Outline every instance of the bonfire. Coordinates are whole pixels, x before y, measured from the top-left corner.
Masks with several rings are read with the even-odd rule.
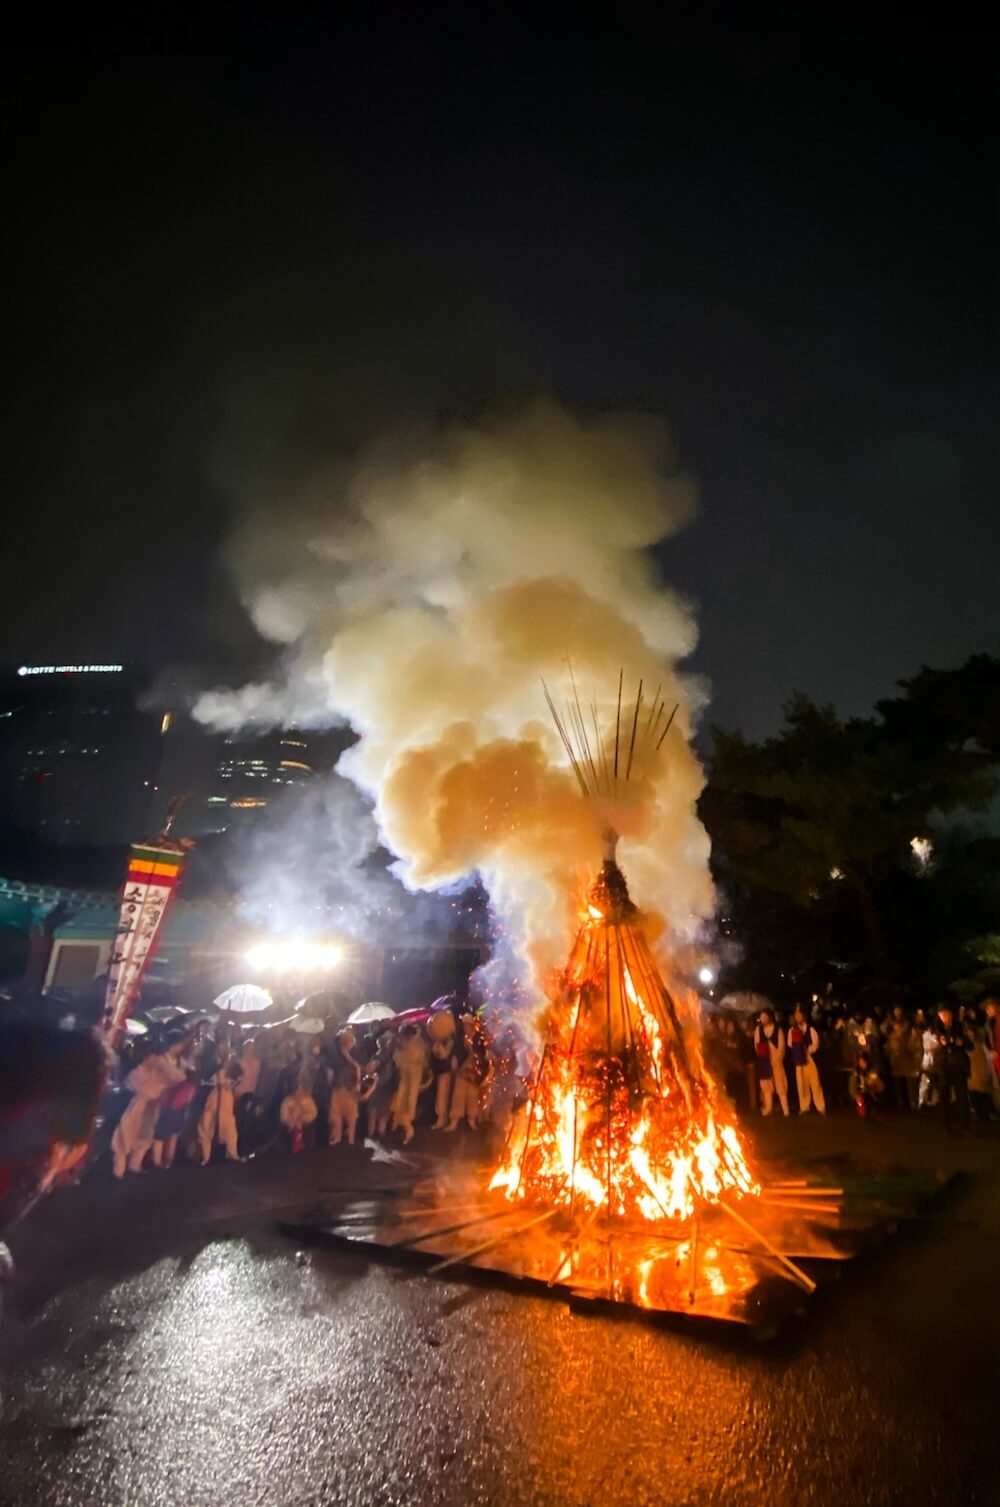
[[[615,824],[651,787],[645,775],[674,723],[658,693],[645,708],[641,681],[630,717],[623,724],[620,678],[617,713],[605,737],[596,707],[591,707],[592,741],[576,693],[563,714],[548,703],[582,793],[605,836],[603,866],[580,907],[579,925],[567,961],[550,988],[540,1023],[540,1052],[497,1164],[483,1174],[446,1165],[383,1210],[351,1205],[323,1232],[331,1238],[425,1260],[430,1274],[459,1269],[560,1291],[574,1304],[626,1304],[641,1310],[748,1324],[767,1334],[817,1283],[791,1256],[834,1265],[849,1252],[842,1223],[844,1187],[800,1175],[761,1182],[751,1167],[727,1100],[703,1066],[697,998],[668,977],[653,955],[645,919],[633,903],[617,855]],[[889,1210],[919,1205],[927,1189],[905,1192],[854,1183],[853,1231],[876,1229]]]
[[[759,1192],[733,1122],[703,1064],[696,1032],[697,1000],[678,1003],[656,965],[609,836],[607,857],[586,901],[579,932],[544,1020],[544,1043],[526,1111],[510,1137],[502,1164],[489,1183],[512,1199],[526,1199],[613,1219],[682,1220],[692,1217],[699,1205]]]

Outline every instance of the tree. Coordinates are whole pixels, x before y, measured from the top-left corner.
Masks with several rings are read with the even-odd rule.
[[[861,949],[885,984],[898,977],[901,959],[886,919],[901,891],[915,880],[912,840],[926,836],[944,814],[985,810],[998,788],[996,764],[1000,748],[1000,661],[978,655],[957,672],[924,671],[902,686],[903,696],[881,703],[875,718],[840,720],[832,707],[820,707],[801,694],[787,704],[780,733],[760,743],[714,729],[709,783],[700,808],[714,844],[717,878],[749,894],[765,892],[782,897],[801,924],[821,911],[829,918],[830,940],[848,937],[842,897],[848,896],[860,927]]]

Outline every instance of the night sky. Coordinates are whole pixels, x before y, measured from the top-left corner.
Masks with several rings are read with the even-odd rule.
[[[0,617],[0,659],[136,658],[201,681],[255,669],[261,650],[232,595],[221,559],[229,488],[263,467],[292,478],[315,457],[416,417],[474,415],[485,402],[544,391],[582,407],[636,407],[664,414],[702,491],[699,522],[663,550],[664,575],[698,602],[703,638],[695,663],[714,683],[712,719],[764,733],[795,687],[859,712],[925,661],[944,666],[998,645],[996,469],[995,86],[986,37],[914,33],[909,14],[883,34],[844,11],[780,20],[764,7],[667,7],[649,31],[613,8],[598,31],[564,7],[557,27],[536,7],[339,6],[325,23],[293,20],[300,7],[204,12],[188,26],[154,7],[126,30],[84,17],[7,39],[8,327],[3,489],[9,517]]]

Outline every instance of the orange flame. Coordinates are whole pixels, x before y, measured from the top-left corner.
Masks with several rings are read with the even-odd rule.
[[[528,1199],[652,1221],[688,1219],[699,1203],[715,1203],[728,1195],[756,1195],[760,1190],[748,1165],[735,1126],[728,1121],[714,1084],[666,1021],[656,990],[666,995],[636,928],[609,923],[599,906],[589,902],[583,914],[581,932],[549,1014],[548,1037],[527,1109],[489,1186],[512,1199]],[[586,1007],[603,1000],[608,1050],[597,1030],[586,1040]]]

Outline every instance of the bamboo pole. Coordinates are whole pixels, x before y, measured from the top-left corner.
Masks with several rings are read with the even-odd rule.
[[[776,1198],[789,1196],[797,1198],[820,1198],[843,1197],[845,1190],[841,1188],[812,1188],[802,1185],[767,1184],[762,1188],[761,1198]]]
[[[586,781],[576,756],[572,743],[561,718],[559,712],[544,680],[542,684],[548,707],[576,777],[581,789],[581,793],[586,797],[588,793]]]
[[[815,1214],[840,1214],[842,1205],[833,1203],[823,1203],[816,1201],[799,1202],[788,1200],[774,1200],[764,1198],[760,1200],[768,1209]]]
[[[718,1205],[726,1214],[755,1238],[790,1273],[797,1283],[809,1293],[815,1292],[816,1284],[805,1272],[781,1252],[753,1225],[724,1200],[719,1200]]]
[[[605,1069],[607,1081],[606,1133],[607,1139],[606,1158],[607,1162],[606,1181],[607,1214],[610,1219],[612,1212],[612,1200],[611,1195],[612,1181],[612,1088],[610,1072],[611,1052],[611,1006],[609,932],[609,924],[606,919],[603,924],[604,930],[605,975],[606,1035],[606,1058]]]
[[[656,745],[656,750],[659,751],[672,725],[677,712],[679,708],[679,703],[677,703],[670,715]]]
[[[616,799],[618,793],[619,763],[620,731],[623,681],[623,669],[620,669],[619,685],[618,690],[615,737],[614,774],[614,789]]]
[[[527,1231],[554,1217],[560,1210],[553,1208],[513,1230],[509,1230],[469,1250],[452,1256],[429,1267],[427,1275],[433,1275],[478,1256],[495,1247],[518,1237]]]
[[[633,760],[638,721],[642,698],[643,682],[640,678],[635,706],[628,759],[625,778],[627,783],[630,779]]]
[[[506,1218],[520,1211],[517,1207],[504,1211],[489,1211],[471,1219],[410,1234],[400,1239],[388,1242],[388,1248],[392,1249],[453,1234],[470,1227],[497,1219]]]
[[[516,1191],[520,1190],[523,1179],[526,1160],[531,1141],[538,1096],[549,1048],[548,1043],[544,1047],[529,1107],[527,1127],[519,1167],[517,1187]]]

